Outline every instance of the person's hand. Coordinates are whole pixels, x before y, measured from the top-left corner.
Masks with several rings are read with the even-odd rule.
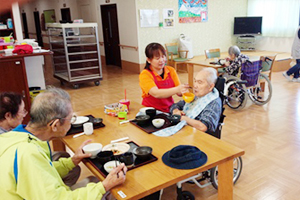
[[[88,140],[87,140],[81,144],[81,145],[76,151],[73,157],[72,156],[72,160],[75,166],[76,166],[83,160],[81,159],[87,158],[92,156],[92,154],[91,153],[85,154],[82,149],[82,148],[90,142],[93,140],[90,139]]]
[[[225,62],[224,66],[225,65],[227,68],[230,64],[230,62]]]
[[[180,109],[174,109],[173,112],[173,114],[177,114],[178,115],[183,116],[186,114],[184,112],[179,110]]]
[[[179,93],[183,94],[187,92],[189,92],[189,88],[190,88],[188,84],[182,84],[178,86],[179,89]]]
[[[106,192],[113,188],[114,187],[121,184],[125,182],[126,176],[127,168],[124,163],[121,163],[118,167],[114,168],[108,175],[104,181],[102,183],[106,191]]]

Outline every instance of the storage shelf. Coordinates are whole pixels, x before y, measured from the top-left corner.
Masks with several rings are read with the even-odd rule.
[[[67,44],[68,47],[81,46],[86,46],[93,45],[97,45],[97,43],[80,43],[76,44]]]
[[[47,24],[48,30],[49,41],[51,50],[54,51],[54,77],[59,79],[60,81],[67,82],[74,84],[74,88],[78,88],[78,83],[89,81],[94,81],[97,86],[99,82],[102,78],[102,72],[99,45],[98,37],[96,29],[97,27],[97,23],[84,23],[82,24]],[[76,28],[76,32],[79,35],[73,35],[69,36],[59,33],[65,33],[71,30],[69,28]]]
[[[83,52],[70,53],[67,55],[77,55],[88,54],[97,53],[97,51],[87,51]]]
[[[95,36],[93,35],[80,35],[76,36],[69,36],[65,37],[68,39],[69,38],[92,38]]]

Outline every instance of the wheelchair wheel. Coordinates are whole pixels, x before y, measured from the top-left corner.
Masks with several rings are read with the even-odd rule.
[[[239,178],[242,171],[242,158],[240,157],[238,157],[233,160],[233,184],[235,184]],[[218,166],[211,169],[211,182],[214,188],[217,189],[218,189]]]
[[[259,105],[263,105],[269,102],[272,96],[272,86],[270,81],[266,75],[264,74],[260,74],[259,77],[257,85],[248,89],[249,96],[252,101],[256,104]]]
[[[191,192],[187,191],[182,191],[182,195],[180,197],[178,194],[177,199],[178,200],[195,200],[195,198],[193,194]]]
[[[247,102],[247,94],[245,85],[237,82],[237,81],[241,80],[236,77],[230,77],[228,81],[226,82],[225,91],[226,100],[225,101],[228,106],[233,109],[239,110],[245,107],[245,106]]]

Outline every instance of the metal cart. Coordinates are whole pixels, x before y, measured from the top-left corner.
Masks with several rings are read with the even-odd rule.
[[[85,82],[94,82],[97,87],[100,83],[100,80],[102,80],[102,72],[98,36],[97,27],[97,23],[78,23],[68,24],[50,23],[52,24],[47,24],[50,48],[54,52],[53,57],[54,77],[60,80],[62,85],[66,82],[71,83],[75,89],[79,88],[79,84]]]

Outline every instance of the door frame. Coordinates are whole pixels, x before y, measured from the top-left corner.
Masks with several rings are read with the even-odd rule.
[[[42,34],[41,30],[40,19],[39,11],[35,11],[33,12],[34,16],[34,20],[36,31],[37,43],[38,41],[39,46],[44,47]]]
[[[106,65],[110,65],[111,63],[122,68],[121,51],[121,50],[119,46],[120,42],[118,22],[117,11],[117,4],[110,4],[108,5],[100,5],[101,18],[103,39],[104,45],[105,55]],[[105,32],[105,23],[103,23],[104,19],[104,12],[102,11],[109,8],[114,8],[115,10],[116,15],[112,18],[116,19],[116,29],[113,30],[117,31],[117,37],[112,40],[115,41],[116,41],[118,50],[118,52],[111,57],[115,58],[110,60],[110,59],[111,56],[108,56],[108,52],[110,52],[108,49],[109,45],[110,45],[105,38],[108,37],[108,33]],[[111,35],[112,31],[110,28],[110,33]],[[108,20],[110,21],[110,17]],[[114,34],[113,37],[115,36]]]

